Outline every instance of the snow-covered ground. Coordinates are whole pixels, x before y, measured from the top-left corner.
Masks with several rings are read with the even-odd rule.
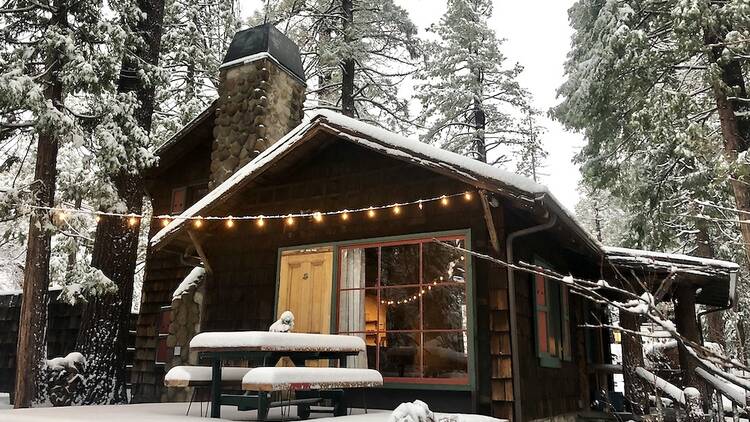
[[[14,410],[0,410],[0,421],[37,422],[168,422],[180,421],[187,422],[197,420],[200,416],[200,403],[194,403],[190,411],[190,415],[186,417],[187,403],[162,403],[158,404],[141,404],[106,406],[88,406],[24,409]],[[380,410],[370,410],[368,414],[363,414],[363,409],[354,409],[351,416],[332,418],[322,414],[312,414],[317,422],[387,422],[391,412]],[[218,422],[235,421],[256,421],[256,412],[252,411],[239,412],[236,408],[228,406],[222,406],[222,419],[211,419]],[[500,422],[501,420],[489,417],[477,415],[452,415],[435,413],[436,420],[449,422]],[[275,408],[270,411],[268,420],[273,421],[282,421],[281,408]],[[296,419],[296,408],[292,407],[289,415],[284,420]],[[7,396],[0,398],[0,403],[7,403]],[[203,411],[207,410],[204,402]]]
[[[11,409],[12,407],[9,402],[9,394],[7,393],[0,393],[0,411],[4,410],[5,409]]]

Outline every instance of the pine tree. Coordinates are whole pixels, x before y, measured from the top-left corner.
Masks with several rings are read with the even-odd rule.
[[[126,363],[127,344],[139,234],[139,220],[135,224],[129,219],[106,217],[98,221],[92,251],[91,266],[97,269],[106,280],[110,280],[118,288],[90,297],[84,312],[75,348],[87,358],[87,377],[84,404],[127,403],[126,378]],[[153,162],[149,151],[151,144],[149,137],[155,100],[156,76],[164,13],[164,0],[137,0],[135,4],[128,3],[120,10],[132,49],[123,53],[117,89],[117,97],[133,99],[124,113],[133,117],[133,121],[116,119],[111,122],[119,144],[116,150],[103,149],[98,151],[101,169],[106,169],[106,180],[110,182],[117,194],[119,211],[140,215],[143,202],[143,170]],[[101,159],[111,160],[115,156],[114,164],[103,163]]]
[[[740,219],[750,208],[750,186],[747,182],[746,140],[750,139],[744,65],[748,56],[744,33],[750,28],[745,1],[709,2],[639,0],[635,1],[578,1],[569,12],[574,32],[572,49],[566,67],[568,78],[559,91],[564,100],[553,112],[569,128],[583,131],[588,142],[578,156],[587,187],[606,189],[621,200],[631,217],[625,243],[633,246],[729,258],[746,264],[750,245],[750,225],[733,223],[737,218],[727,214],[735,208]],[[688,385],[698,385],[685,352],[680,350]]]
[[[10,191],[12,208],[22,211],[25,202],[31,205],[24,268],[24,292],[17,354],[16,407],[28,407],[35,397],[41,362],[45,357],[46,308],[52,238],[57,223],[46,208],[54,206],[59,148],[70,143],[80,142],[96,123],[97,113],[111,105],[94,98],[108,88],[108,77],[114,74],[112,51],[122,47],[117,41],[117,31],[108,25],[103,15],[103,3],[94,0],[71,3],[65,0],[46,2],[17,0],[4,3],[0,23],[2,29],[0,71],[0,131],[9,144],[18,143],[23,144],[32,139],[19,162],[21,166],[35,158],[28,153],[35,152],[36,164],[29,186],[15,185],[22,171],[20,166]]]
[[[542,136],[547,129],[538,123],[537,118],[537,113],[529,110],[526,116],[520,123],[518,145],[514,153],[516,164],[516,173],[527,176],[535,181],[539,181],[540,173],[548,154],[544,147]]]
[[[299,45],[308,82],[308,99],[313,101],[315,107],[339,110],[344,114],[391,128],[412,129],[412,124],[408,108],[408,99],[399,95],[399,85],[415,71],[420,48],[416,27],[409,18],[407,12],[392,0],[369,2],[358,0],[314,0],[302,2],[291,0],[270,1],[268,7],[254,16],[254,22],[259,23],[267,20],[273,23]]]
[[[160,61],[161,67],[165,72],[167,80],[157,86],[156,113],[154,119],[153,136],[158,140],[165,139],[186,124],[209,105],[217,97],[218,79],[218,69],[234,34],[240,27],[239,9],[236,0],[219,0],[198,3],[185,0],[168,0],[165,5],[164,35],[162,40]]]
[[[492,2],[488,0],[449,0],[447,10],[438,24],[430,29],[439,38],[426,46],[424,69],[417,75],[422,82],[418,87],[417,97],[423,106],[421,123],[427,127],[424,141],[438,143],[444,148],[487,162],[489,156],[497,156],[491,162],[498,164],[510,158],[502,147],[518,143],[518,139],[523,133],[519,126],[522,116],[526,113],[528,93],[520,87],[517,78],[522,69],[520,65],[505,67],[507,59],[501,52],[502,42],[488,24],[488,19],[492,13]]]

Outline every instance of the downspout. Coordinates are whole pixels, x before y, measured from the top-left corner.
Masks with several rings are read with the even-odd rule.
[[[520,388],[520,368],[518,347],[517,330],[516,297],[515,292],[514,269],[508,265],[507,270],[510,320],[511,340],[511,358],[513,381],[512,379],[514,406],[514,422],[522,422],[522,412]],[[515,264],[514,258],[513,241],[518,238],[550,229],[557,223],[557,215],[553,214],[548,221],[542,224],[530,227],[513,232],[508,235],[506,241],[506,259],[508,264]]]

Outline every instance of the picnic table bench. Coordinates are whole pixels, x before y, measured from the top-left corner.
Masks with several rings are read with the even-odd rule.
[[[346,408],[342,402],[344,388],[370,387],[382,385],[382,377],[374,370],[346,368],[346,358],[366,351],[366,346],[362,337],[339,335],[246,331],[242,332],[207,332],[196,335],[190,342],[190,350],[210,360],[211,418],[220,418],[222,404],[237,406],[239,410],[258,410],[258,420],[264,420],[267,415],[269,408],[286,404],[297,405],[301,417],[309,415],[310,405],[330,398],[334,403],[334,414],[345,414]],[[222,385],[226,386],[225,376],[233,378],[242,370],[246,371],[241,382],[245,394],[221,394]],[[253,369],[245,368],[222,368],[222,361],[231,359],[244,359],[258,361],[261,367]],[[298,391],[293,400],[271,402],[269,396],[270,391]],[[337,360],[339,368],[320,368],[304,367],[307,360]],[[203,382],[209,367],[203,367],[199,370],[189,371],[182,375],[194,376],[194,383]],[[276,364],[286,356],[296,365],[290,368],[275,368]],[[169,382],[174,385],[190,383],[190,379],[178,381],[172,376]],[[228,369],[239,369],[239,371],[225,371]]]

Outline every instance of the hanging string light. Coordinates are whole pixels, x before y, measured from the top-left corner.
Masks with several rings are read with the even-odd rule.
[[[133,226],[142,219],[147,218],[157,219],[160,223],[165,228],[174,222],[190,221],[195,228],[202,228],[204,221],[224,221],[228,228],[234,227],[237,222],[247,220],[255,221],[258,227],[264,227],[266,219],[283,220],[290,226],[295,224],[297,218],[310,218],[316,222],[322,222],[326,216],[340,216],[342,221],[348,221],[353,213],[363,213],[370,218],[376,218],[378,210],[386,210],[390,209],[393,215],[400,215],[404,210],[404,206],[417,205],[420,210],[424,209],[425,203],[438,202],[443,206],[448,206],[450,197],[462,197],[468,201],[473,198],[473,194],[468,191],[458,193],[419,199],[407,202],[392,203],[385,205],[375,206],[353,209],[346,208],[341,210],[304,212],[280,214],[267,216],[263,215],[229,216],[222,217],[218,216],[180,215],[155,215],[151,216],[142,214],[95,211],[88,209],[80,209],[64,207],[51,207],[28,205],[29,209],[49,211],[54,214],[59,221],[64,223],[76,214],[92,215],[97,223],[104,217],[123,218],[127,224]]]

